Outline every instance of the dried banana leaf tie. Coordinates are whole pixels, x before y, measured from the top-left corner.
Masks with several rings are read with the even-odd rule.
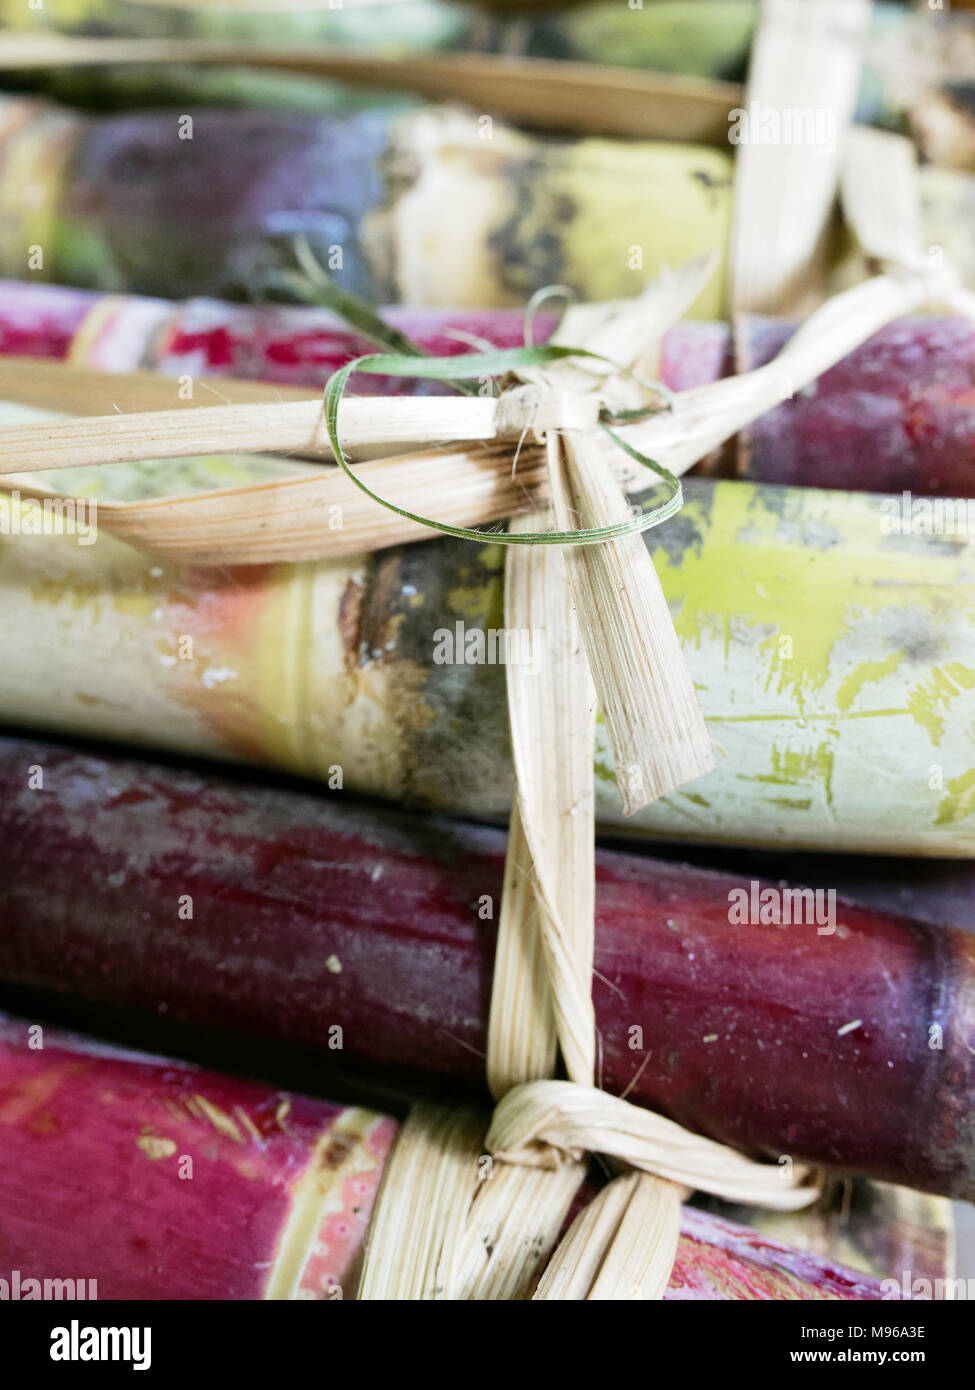
[[[545,444],[552,501],[548,512],[515,517],[506,536],[505,624],[546,633],[542,674],[508,665],[507,685],[517,789],[501,908],[488,1041],[487,1076],[498,1101],[492,1120],[470,1115],[463,1149],[459,1117],[420,1109],[411,1117],[382,1194],[359,1297],[595,1299],[663,1297],[677,1248],[681,1203],[693,1188],[790,1211],[814,1201],[817,1189],[803,1168],[755,1161],[598,1089],[591,988],[593,948],[594,736],[597,697],[615,760],[624,807],[630,812],[711,769],[713,752],[650,554],[638,534],[680,506],[680,486],[671,474],[675,497],[654,513],[634,512],[613,476],[611,463],[618,440],[606,423],[660,410],[660,396],[635,368],[681,310],[681,297],[664,284],[643,300],[603,317],[589,349],[508,363],[522,384],[508,385],[497,400],[498,435]],[[606,1158],[621,1175],[606,1184],[559,1241],[561,1228],[593,1153]],[[438,1166],[442,1174],[419,1233],[420,1186]],[[552,1080],[559,1051],[569,1080]]]
[[[527,437],[537,444],[543,444],[550,430],[593,430],[600,422],[601,401],[595,392],[569,392],[532,384],[510,387],[502,392],[498,399],[496,422],[497,433],[500,438],[521,440]]]

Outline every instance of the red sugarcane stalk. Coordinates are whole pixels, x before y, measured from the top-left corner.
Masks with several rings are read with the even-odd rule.
[[[823,375],[810,389],[793,395],[789,382],[783,382],[783,402],[747,429],[740,438],[740,474],[747,478],[774,483],[802,483],[828,487],[966,497],[975,496],[975,325],[964,318],[916,318],[891,324]],[[771,360],[794,332],[795,325],[757,317],[746,320],[742,337],[745,347],[742,368],[758,367]]]
[[[0,743],[0,973],[9,980],[218,1026],[480,1082],[505,844],[501,832],[362,806],[340,795],[326,799],[117,757],[94,756],[35,742]],[[969,1199],[974,1195],[975,937],[828,898],[787,902],[782,890],[735,876],[633,855],[599,854],[594,997],[604,1086],[722,1141],[778,1158],[784,1155]],[[803,925],[774,924],[788,913]]]
[[[784,850],[768,851],[737,848],[733,850],[688,846],[663,851],[669,856],[677,855],[710,868],[722,868],[749,878],[781,878],[815,888],[834,889],[838,895],[885,912],[912,918],[938,926],[963,928],[975,933],[975,864],[968,860],[928,859],[905,859],[866,855],[795,853]]]
[[[326,309],[276,304],[242,305],[210,299],[177,302],[134,296],[104,296],[94,291],[0,280],[0,354],[48,358],[117,371],[152,369],[172,376],[227,376],[319,390],[339,366],[375,348]],[[392,306],[382,310],[382,318],[435,357],[468,352],[479,339],[498,347],[516,347],[524,344],[525,314],[523,309],[429,309]],[[728,349],[728,326],[689,320],[674,326],[663,339],[661,377],[673,389],[687,389],[719,378]],[[356,390],[363,394],[411,393],[432,388],[415,380],[364,376],[356,379]],[[534,340],[546,341],[556,318],[543,312],[533,319]]]
[[[964,319],[917,318],[890,325],[799,394],[783,379],[783,402],[752,425],[741,437],[740,472],[754,481],[896,492],[906,488],[919,495],[975,496],[975,328]],[[229,376],[318,389],[345,361],[370,350],[370,345],[345,328],[328,311],[306,307],[234,305],[211,300],[174,303],[49,286],[0,282],[0,353],[65,359],[118,371],[151,368],[170,375]],[[394,308],[383,312],[389,321],[435,356],[468,351],[472,337],[507,348],[523,342],[523,313],[517,310],[449,311]],[[682,390],[719,379],[729,368],[727,325],[687,320],[665,335],[659,375],[671,389]],[[794,325],[757,316],[746,319],[741,332],[748,367],[769,361],[794,332]],[[362,393],[415,391],[416,383],[370,377],[356,383]],[[551,331],[552,319],[543,317],[534,326],[539,342]]]
[[[372,1112],[341,1107],[170,1060],[129,1053],[0,1014],[0,1298],[164,1299],[183,1300],[290,1298],[325,1299],[353,1296],[370,1214],[397,1127],[392,1119]],[[702,1299],[876,1299],[886,1295],[877,1280],[701,1211],[685,1209],[677,1259],[665,1298]]]

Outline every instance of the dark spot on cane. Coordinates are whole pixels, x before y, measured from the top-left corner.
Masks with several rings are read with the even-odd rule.
[[[355,1140],[343,1135],[332,1137],[322,1152],[318,1167],[324,1170],[331,1170],[338,1169],[349,1157],[355,1148]]]

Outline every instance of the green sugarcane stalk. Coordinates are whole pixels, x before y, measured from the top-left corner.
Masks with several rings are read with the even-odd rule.
[[[447,539],[345,560],[212,571],[175,566],[102,533],[89,545],[79,535],[12,534],[0,554],[0,717],[8,722],[276,765],[365,793],[500,822],[509,811],[512,787],[505,698],[505,661],[541,659],[545,634],[506,634],[502,623],[502,549]],[[901,498],[689,479],[683,513],[647,536],[718,758],[716,770],[624,822],[604,729],[597,728],[597,809],[603,830],[697,841],[965,857],[975,846],[975,594],[967,535],[899,533]]]
[[[731,149],[641,141],[550,139],[515,131],[490,117],[442,107],[380,107],[316,116],[281,110],[221,110],[202,107],[100,118],[38,101],[6,97],[0,108],[0,275],[177,298],[195,294],[251,299],[263,297],[294,264],[293,240],[303,237],[340,288],[371,302],[451,307],[520,306],[545,284],[567,284],[580,299],[603,300],[635,296],[662,270],[709,252],[725,258],[731,207]],[[701,317],[718,317],[723,309],[724,277],[719,268],[692,311]]]

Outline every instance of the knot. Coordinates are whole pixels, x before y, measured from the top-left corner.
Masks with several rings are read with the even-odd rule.
[[[898,279],[917,282],[926,305],[953,306],[964,288],[961,274],[957,266],[941,247],[935,246],[911,256],[899,255],[895,257],[884,258],[887,273]]]
[[[689,1185],[725,1199],[793,1211],[809,1204],[819,1195],[815,1183],[804,1183],[809,1170],[788,1160],[775,1165],[757,1162],[716,1142],[690,1133],[674,1122],[600,1090],[568,1081],[533,1081],[512,1088],[496,1107],[486,1139],[486,1148],[500,1162],[552,1169],[579,1160],[588,1152],[612,1156],[636,1168],[681,1185]]]
[[[543,443],[547,432],[553,430],[591,430],[598,424],[601,404],[599,396],[595,392],[583,391],[567,391],[539,385],[523,385],[505,389],[497,399],[495,422],[496,437],[520,439],[529,434],[538,443]]]

